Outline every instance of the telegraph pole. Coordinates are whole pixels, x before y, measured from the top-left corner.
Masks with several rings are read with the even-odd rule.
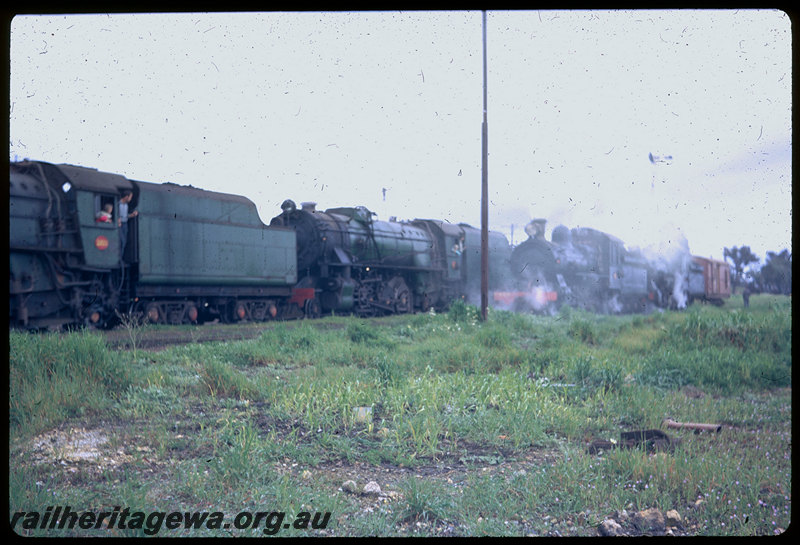
[[[487,319],[488,293],[488,272],[489,268],[488,257],[488,128],[487,105],[487,64],[486,41],[486,11],[482,10],[483,57],[483,112],[482,135],[482,179],[481,202],[481,318],[484,323]]]

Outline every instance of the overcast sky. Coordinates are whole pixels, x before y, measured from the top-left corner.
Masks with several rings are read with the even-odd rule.
[[[244,195],[254,200],[265,223],[279,213],[282,200],[316,201],[319,208],[364,204],[381,218],[438,218],[480,226],[481,134],[483,99],[482,12],[461,12],[211,13],[16,16],[11,23],[10,158],[75,164],[121,174],[136,180],[176,183]],[[722,259],[723,247],[749,245],[763,261],[767,251],[791,250],[792,208],[791,149],[791,27],[788,15],[775,10],[645,11],[488,11],[487,18],[490,227],[521,243],[524,225],[534,216],[548,219],[548,233],[557,224],[594,227],[612,233],[633,246],[665,244],[683,233],[693,253]]]

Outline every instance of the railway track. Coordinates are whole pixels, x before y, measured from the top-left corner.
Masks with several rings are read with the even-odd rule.
[[[131,350],[135,344],[136,349],[153,350],[159,350],[175,346],[197,343],[244,340],[255,338],[265,331],[274,328],[277,324],[282,323],[289,327],[295,327],[298,322],[256,322],[241,324],[225,324],[213,323],[190,327],[186,326],[169,326],[145,327],[137,330],[129,329],[120,326],[112,330],[102,332],[110,348],[117,350]]]
[[[235,341],[252,339],[281,324],[290,329],[306,322],[317,329],[340,329],[346,327],[346,323],[323,320],[304,320],[257,322],[233,324],[211,323],[195,326],[164,326],[146,327],[134,330],[119,326],[111,330],[101,332],[110,347],[115,350],[131,350],[135,344],[136,349],[156,351],[170,347],[196,343]],[[378,327],[390,325],[398,321],[392,317],[366,319],[370,325]]]

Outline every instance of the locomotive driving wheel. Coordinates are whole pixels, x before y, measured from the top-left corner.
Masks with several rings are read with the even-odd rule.
[[[394,307],[395,313],[401,314],[408,313],[413,311],[413,301],[411,292],[407,285],[402,277],[396,276],[387,283],[384,293],[387,303]]]
[[[354,291],[354,298],[356,314],[363,317],[374,316],[375,314],[375,309],[372,303],[375,299],[375,295],[373,287],[373,283],[366,283],[362,282],[357,285]]]
[[[321,308],[319,302],[316,298],[311,299],[306,299],[304,306],[304,314],[306,318],[311,319],[315,319],[320,317],[321,313]]]

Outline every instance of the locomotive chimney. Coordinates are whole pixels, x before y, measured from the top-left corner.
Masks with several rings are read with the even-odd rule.
[[[301,210],[304,211],[308,212],[312,212],[312,213],[316,211],[316,203],[314,202],[302,202],[301,205]]]
[[[536,218],[527,224],[525,228],[525,232],[532,238],[538,238],[543,239],[545,233],[546,219],[542,218]]]

